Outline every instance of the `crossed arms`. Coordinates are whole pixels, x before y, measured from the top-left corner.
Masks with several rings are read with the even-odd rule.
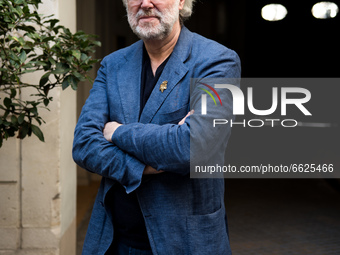
[[[108,85],[107,76],[112,70],[108,68],[107,59],[104,59],[95,82],[89,96],[83,109],[75,130],[73,149],[73,157],[76,163],[87,170],[98,174],[104,177],[115,180],[123,185],[128,193],[132,192],[140,185],[143,174],[153,173],[160,170],[185,175],[189,173],[190,169],[190,116],[186,116],[179,124],[167,124],[163,125],[136,123],[124,123],[124,118],[122,115],[117,115],[116,122],[111,122],[108,95]],[[201,68],[202,72],[190,74],[199,77],[239,77],[239,63],[236,54],[230,54],[230,52],[224,52],[224,56],[220,54],[218,60],[212,60],[206,64],[208,68]],[[123,123],[120,127],[119,123]]]
[[[106,123],[104,128],[103,133],[104,136],[107,141],[112,143],[112,138],[114,134],[114,133],[118,127],[122,126],[123,125],[115,121],[110,122]],[[165,172],[163,170],[159,170],[159,171],[152,167],[148,165],[147,165],[144,170],[143,173],[145,175],[157,174]],[[182,125],[184,124],[186,119],[192,114],[194,113],[194,110],[191,110],[178,124],[178,125]]]
[[[76,127],[74,135],[73,152],[73,158],[76,163],[83,168],[91,172],[96,173],[104,177],[115,180],[123,185],[128,193],[132,192],[140,185],[143,173],[155,172],[149,166],[158,170],[171,171],[185,174],[184,170],[188,168],[190,156],[190,139],[189,118],[181,125],[168,124],[162,125],[135,123],[125,124],[121,113],[116,120],[124,124],[117,129],[114,134],[112,143],[108,142],[103,135],[103,130],[105,130],[105,125],[111,121],[109,108],[110,104],[107,96],[108,90],[107,74],[109,73],[106,59],[104,59],[92,89],[90,95],[83,108]],[[157,140],[157,149],[155,148]]]

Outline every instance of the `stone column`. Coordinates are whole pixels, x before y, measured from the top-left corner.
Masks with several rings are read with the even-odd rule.
[[[65,91],[58,89],[52,90],[53,100],[49,107],[51,111],[41,110],[42,116],[46,123],[41,128],[45,137],[45,143],[40,142],[35,136],[20,141],[15,138],[5,141],[0,151],[0,254],[50,255],[71,255],[76,253],[76,167],[72,159],[71,153],[74,129],[76,122],[76,93],[69,88]],[[76,7],[75,0],[43,0],[43,4],[39,8],[39,12],[43,14],[55,14],[55,17],[61,20],[61,24],[69,28],[74,32],[76,28]],[[26,78],[35,80],[40,78],[34,74]],[[29,91],[21,96],[29,96]]]

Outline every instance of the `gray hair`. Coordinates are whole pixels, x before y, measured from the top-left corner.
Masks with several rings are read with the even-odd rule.
[[[185,2],[182,10],[180,10],[180,20],[182,24],[183,22],[191,17],[193,10],[193,6],[196,0],[185,0]]]
[[[191,17],[193,9],[193,6],[196,0],[185,0],[185,2],[182,10],[180,10],[180,22],[183,23],[183,22]],[[127,1],[129,0],[123,0],[123,3],[126,8],[127,6]]]

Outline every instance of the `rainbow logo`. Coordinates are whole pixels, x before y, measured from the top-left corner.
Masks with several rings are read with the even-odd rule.
[[[217,97],[218,98],[221,105],[222,107],[222,102],[220,97],[216,90],[212,87],[204,83],[200,83],[210,89]],[[217,103],[212,93],[207,90],[208,89],[202,88],[198,88],[206,92],[213,100],[215,104],[216,106],[217,104]]]

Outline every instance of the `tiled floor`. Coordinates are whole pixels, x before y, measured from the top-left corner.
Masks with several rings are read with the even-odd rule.
[[[250,180],[245,179],[235,180],[226,180],[226,203],[228,215],[231,246],[234,255],[331,255],[340,254],[340,192],[333,188],[324,180],[313,179],[307,180],[276,180],[272,179]],[[81,249],[87,226],[90,213],[86,212],[78,228],[78,254],[81,254]],[[94,195],[84,191],[88,198]]]

